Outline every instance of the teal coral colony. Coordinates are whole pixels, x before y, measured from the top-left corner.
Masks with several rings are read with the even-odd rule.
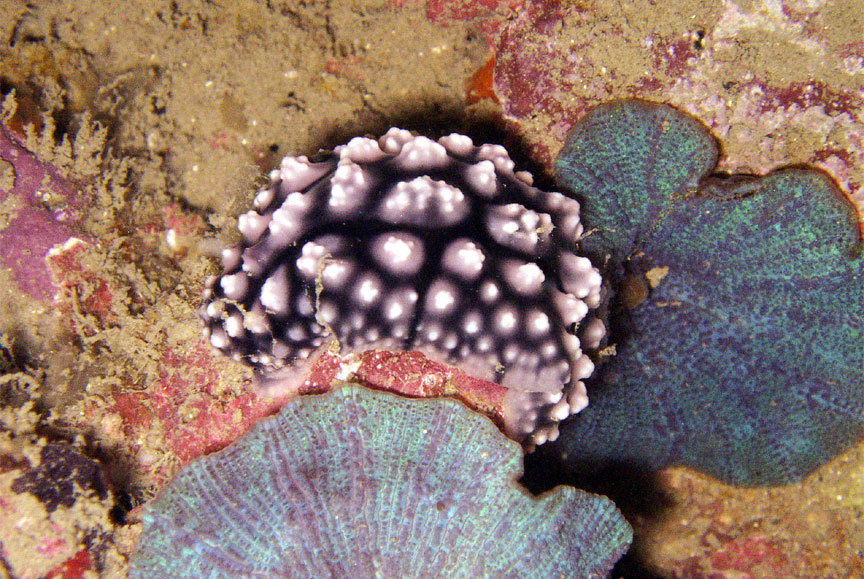
[[[655,469],[678,463],[694,467],[736,485],[781,484],[799,480],[864,436],[864,265],[856,211],[827,175],[811,169],[789,168],[761,177],[712,175],[719,147],[703,125],[669,106],[627,99],[599,106],[573,128],[555,166],[560,183],[580,200],[587,234],[582,241],[582,252],[602,266],[604,279],[617,293],[609,304],[610,338],[617,348],[588,383],[590,407],[562,425],[560,441],[546,451],[584,469],[622,466]]]
[[[489,420],[451,399],[414,400],[350,385],[320,396],[302,396],[289,401],[277,417],[258,423],[250,433],[227,449],[189,464],[146,508],[141,538],[129,572],[132,578],[173,577],[604,577],[632,539],[630,527],[608,499],[563,486],[539,497],[532,497],[515,481],[521,472],[522,454],[520,446],[504,437]]]

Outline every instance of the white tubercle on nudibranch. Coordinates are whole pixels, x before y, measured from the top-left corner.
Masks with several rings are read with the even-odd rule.
[[[251,365],[265,378],[310,358],[336,339],[343,353],[381,348],[417,351],[508,388],[503,411],[507,434],[527,444],[540,444],[557,436],[557,423],[588,404],[583,380],[594,370],[586,351],[598,348],[606,329],[594,313],[600,303],[601,277],[588,259],[575,254],[582,234],[578,202],[561,194],[536,190],[529,173],[517,172],[505,149],[497,145],[475,146],[467,136],[453,134],[434,141],[394,127],[378,140],[359,137],[311,161],[304,157],[286,157],[255,200],[254,209],[237,220],[243,242],[223,252],[224,274],[208,281],[199,315],[210,343],[225,354]]]

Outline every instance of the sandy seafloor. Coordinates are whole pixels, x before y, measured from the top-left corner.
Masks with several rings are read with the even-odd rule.
[[[30,146],[73,182],[87,201],[73,228],[85,244],[69,249],[69,260],[53,264],[48,299],[37,299],[19,287],[8,268],[0,271],[0,577],[122,576],[139,529],[136,507],[146,502],[185,460],[225,444],[271,407],[248,392],[249,370],[211,354],[200,337],[195,311],[205,277],[218,271],[212,254],[236,238],[235,221],[283,154],[305,154],[396,125],[438,135],[454,130],[516,146],[516,164],[543,173],[571,122],[588,106],[619,96],[640,96],[678,105],[706,122],[723,141],[726,167],[760,172],[783,164],[814,163],[833,173],[846,193],[859,200],[864,179],[861,104],[864,100],[864,19],[859,2],[647,2],[631,8],[607,1],[571,3],[549,34],[546,50],[572,48],[570,74],[551,61],[548,80],[558,83],[557,104],[507,101],[507,87],[468,81],[487,62],[507,26],[518,26],[529,3],[488,0],[277,1],[133,0],[126,2],[0,0],[0,85],[4,96],[15,90],[17,111],[7,122],[21,131],[31,122]],[[834,459],[799,484],[769,489],[734,489],[683,467],[660,472],[650,508],[624,508],[637,533],[633,552],[615,576],[704,577],[864,577],[864,445]],[[50,512],[30,494],[12,492],[9,482],[38,465],[41,448],[60,441],[100,464],[108,494],[74,486],[77,499]],[[15,207],[0,204],[0,229]],[[10,184],[10,168],[0,164],[1,183]]]

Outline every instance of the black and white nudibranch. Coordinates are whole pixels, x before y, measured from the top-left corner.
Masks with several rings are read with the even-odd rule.
[[[595,367],[586,352],[597,348],[606,330],[594,313],[600,304],[601,277],[588,259],[575,254],[582,233],[577,200],[536,189],[528,172],[517,172],[505,149],[498,145],[475,146],[469,137],[453,133],[436,141],[394,127],[378,140],[357,137],[311,161],[304,156],[283,158],[280,168],[271,172],[271,184],[256,195],[253,210],[239,217],[240,245],[223,250],[224,273],[208,281],[199,315],[210,343],[224,354],[253,366],[265,381],[277,380],[337,343],[342,354],[376,349],[416,351],[508,388],[503,411],[507,434],[535,445],[557,436],[557,423],[588,404],[583,381]]]

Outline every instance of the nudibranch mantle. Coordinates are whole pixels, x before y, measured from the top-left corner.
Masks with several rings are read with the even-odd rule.
[[[534,188],[529,172],[514,172],[514,163],[500,145],[475,146],[469,137],[452,133],[435,141],[394,127],[378,140],[358,137],[310,161],[306,156],[286,157],[270,175],[270,185],[257,194],[253,209],[237,220],[243,241],[221,253],[225,273],[208,281],[199,313],[207,339],[219,351],[254,367],[262,382],[290,382],[286,375],[300,371],[324,351],[338,347],[342,355],[375,349],[420,351],[427,357],[459,367],[471,375],[507,387],[502,414],[508,435],[535,445],[557,436],[557,423],[588,404],[583,381],[595,368],[586,352],[598,348],[606,329],[594,312],[601,302],[601,277],[588,259],[575,253],[583,231],[577,200]]]

